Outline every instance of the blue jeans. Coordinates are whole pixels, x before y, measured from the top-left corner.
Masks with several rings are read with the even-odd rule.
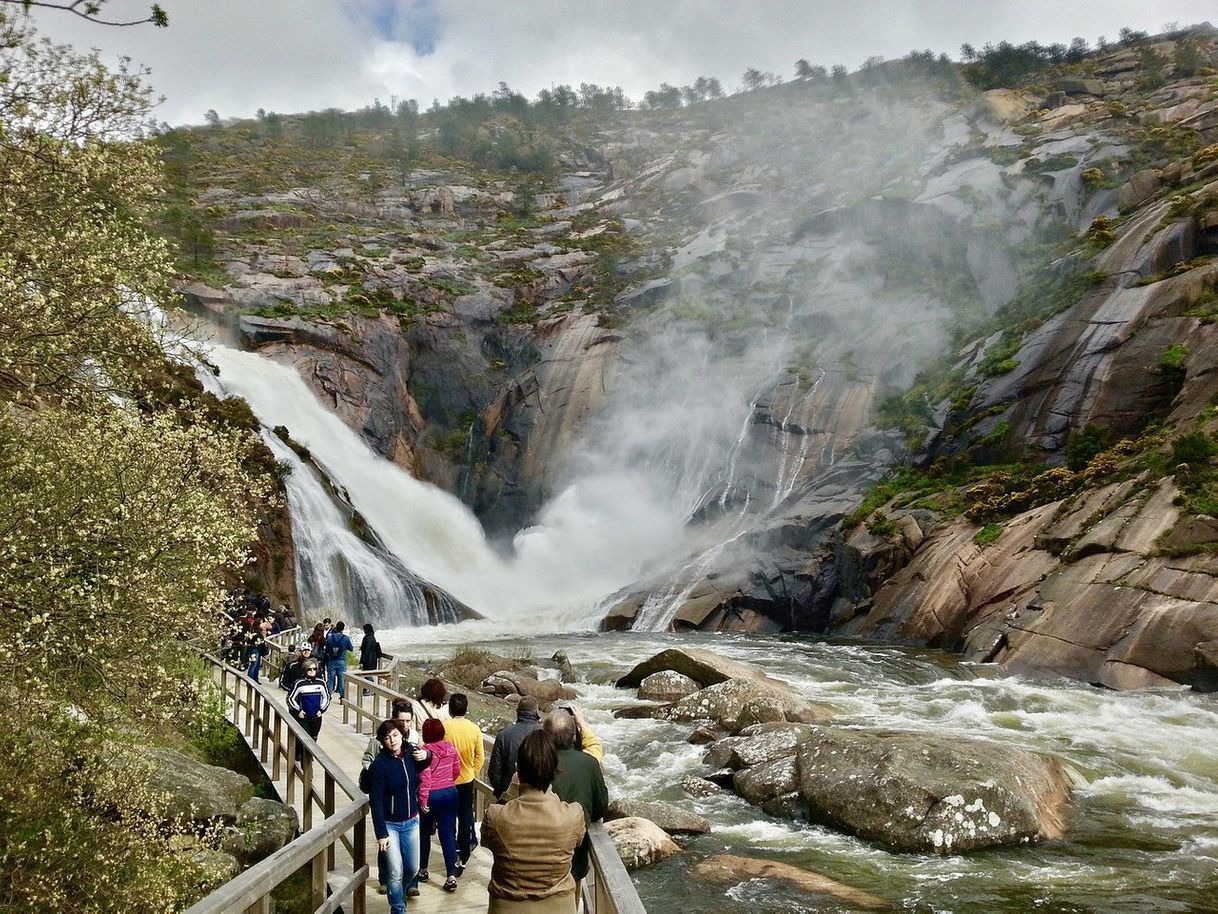
[[[411,880],[419,868],[419,820],[417,816],[403,822],[387,821],[389,845],[385,855],[387,867],[386,882],[388,900],[391,914],[406,914],[405,880]]]
[[[256,647],[251,647],[246,649],[245,656],[245,660],[247,667],[247,675],[255,682],[259,681],[259,674],[262,656],[260,649]]]
[[[344,675],[347,669],[347,663],[345,659],[340,661],[328,661],[326,665],[326,683],[331,695],[337,694],[340,698],[345,699],[345,684]]]
[[[429,812],[423,816],[423,829],[421,839],[421,869],[427,869],[430,856],[431,835],[433,831],[438,831],[447,876],[456,876],[457,848],[458,793],[456,787],[448,787],[431,793],[429,797]]]

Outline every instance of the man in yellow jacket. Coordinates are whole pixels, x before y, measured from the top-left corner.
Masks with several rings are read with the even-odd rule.
[[[484,738],[481,730],[475,723],[467,719],[468,697],[460,692],[450,696],[448,706],[451,719],[445,722],[445,738],[456,747],[460,760],[460,773],[455,783],[458,794],[458,818],[457,841],[458,852],[457,875],[461,875],[472,852],[478,845],[474,812],[475,790],[474,780],[482,771],[485,759]]]

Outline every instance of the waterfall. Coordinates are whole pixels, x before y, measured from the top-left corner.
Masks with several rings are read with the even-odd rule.
[[[349,517],[337,505],[315,470],[273,434],[263,433],[264,440],[277,459],[292,468],[286,486],[295,550],[295,574],[301,611],[316,615],[325,610],[349,610],[358,618],[385,626],[414,626],[460,620],[462,611],[444,594],[417,578],[392,555],[361,539],[350,530]]]
[[[495,552],[473,513],[457,498],[414,477],[375,453],[317,398],[294,368],[253,353],[209,343],[207,357],[219,370],[219,383],[225,393],[244,397],[265,427],[286,426],[294,440],[308,449],[312,460],[358,511],[386,553],[382,556],[355,537],[310,467],[289,483],[294,535],[300,524],[319,524],[297,535],[300,588],[322,600],[369,600],[405,608],[386,612],[389,619],[421,614],[417,603],[396,604],[396,587],[405,581],[430,582],[489,619],[531,619],[554,630],[595,627],[599,601],[635,579],[642,564],[656,555],[663,543],[679,537],[680,527],[657,509],[621,501],[615,494],[626,489],[628,472],[608,475],[562,490],[546,506],[535,525],[517,533],[508,559]],[[314,500],[324,495],[331,508]],[[296,518],[298,498],[304,515]]]

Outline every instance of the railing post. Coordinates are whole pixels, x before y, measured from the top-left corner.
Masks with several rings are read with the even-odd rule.
[[[296,760],[296,750],[298,743],[295,731],[289,728],[287,738],[287,751],[285,755],[285,763],[287,767],[287,796],[286,801],[289,806],[294,805],[297,773]]]
[[[252,712],[253,700],[256,694],[251,682],[247,681],[243,683],[246,693],[245,710],[245,727],[244,732],[247,739],[251,739],[253,732],[253,722],[254,716]]]
[[[349,725],[349,717],[350,705],[348,701],[340,698],[340,702],[343,708],[343,725]],[[340,674],[341,682],[345,691],[350,688],[350,678],[345,670]],[[339,685],[339,680],[336,680],[336,685]]]
[[[360,819],[353,827],[353,841],[352,870],[358,871],[367,864],[367,816]],[[354,914],[365,914],[367,881],[365,880],[356,890],[354,897]]]
[[[302,799],[303,807],[302,826],[305,831],[312,827],[313,815],[313,756],[311,750],[307,746],[303,756],[302,771]]]
[[[324,849],[312,859],[311,868],[311,885],[312,907],[314,911],[324,903],[326,895],[326,883],[327,873],[326,866],[327,850]]]
[[[335,811],[335,782],[331,773],[327,769],[324,779],[323,809],[324,817],[329,818]],[[333,843],[328,848],[327,865],[329,869],[333,870],[335,866],[335,847]]]
[[[281,754],[283,750],[282,741],[283,736],[282,732],[284,726],[280,715],[276,714],[274,724],[273,748],[272,753],[272,780],[277,782],[281,774]]]
[[[269,894],[263,896],[257,901],[246,909],[246,914],[271,914],[271,899]]]
[[[268,749],[270,745],[271,733],[271,704],[269,700],[263,700],[262,729],[260,745],[260,758],[263,763],[268,762]]]

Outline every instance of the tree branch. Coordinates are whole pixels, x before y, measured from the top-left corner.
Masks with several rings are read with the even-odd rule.
[[[0,0],[1,4],[20,5],[27,14],[33,6],[67,12],[94,23],[108,26],[121,27],[136,26],[150,23],[157,27],[165,27],[169,24],[167,14],[156,2],[151,6],[150,15],[143,19],[127,21],[108,20],[100,18],[100,10],[106,0],[65,0],[57,3],[53,0]]]

